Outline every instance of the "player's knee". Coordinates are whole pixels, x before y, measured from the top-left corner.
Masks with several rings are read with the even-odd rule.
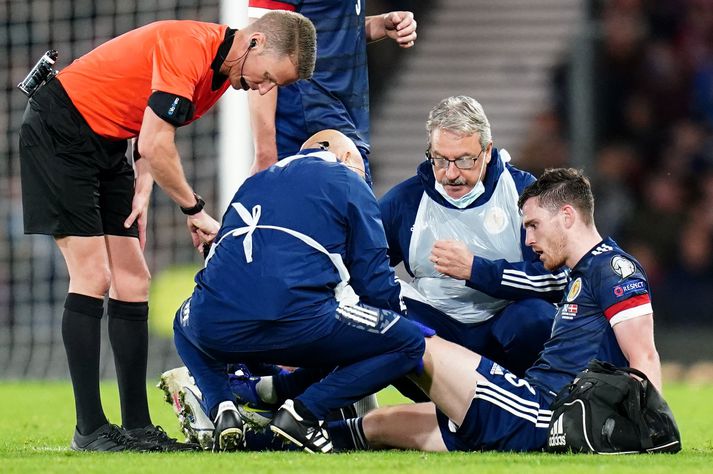
[[[151,275],[147,267],[144,266],[131,272],[123,271],[115,272],[114,277],[114,286],[111,291],[117,299],[125,301],[144,301],[148,299],[151,279]]]
[[[88,295],[103,296],[108,293],[111,283],[111,274],[108,266],[102,265],[97,266],[77,269],[70,274],[70,292],[84,294]]]
[[[381,407],[370,412],[364,416],[362,425],[364,433],[370,448],[375,449],[386,446],[386,435],[392,423],[389,419],[390,407]]]

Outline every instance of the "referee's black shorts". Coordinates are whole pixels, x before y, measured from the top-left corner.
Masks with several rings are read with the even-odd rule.
[[[89,236],[112,235],[138,237],[138,229],[136,221],[128,230],[122,224],[131,213],[134,190],[134,171],[126,156],[127,140],[109,140],[94,133],[73,104],[58,79],[53,79],[38,90],[28,103],[21,126],[19,147],[20,153],[24,227],[25,234],[47,234],[57,236]]]

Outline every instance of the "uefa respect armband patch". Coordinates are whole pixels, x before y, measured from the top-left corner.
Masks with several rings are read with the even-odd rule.
[[[184,125],[192,119],[195,112],[195,108],[192,102],[188,99],[184,97],[160,91],[156,91],[151,94],[148,101],[148,105],[153,111],[158,116],[165,121],[177,127]]]
[[[612,291],[617,298],[627,298],[633,295],[640,294],[647,291],[647,286],[645,281],[638,279],[633,279],[620,284],[613,287]]]

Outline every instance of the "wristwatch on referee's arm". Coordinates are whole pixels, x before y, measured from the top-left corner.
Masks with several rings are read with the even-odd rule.
[[[196,200],[196,204],[191,207],[180,207],[183,214],[190,216],[194,215],[202,211],[205,205],[205,202],[202,197],[201,197],[194,192],[193,195]]]

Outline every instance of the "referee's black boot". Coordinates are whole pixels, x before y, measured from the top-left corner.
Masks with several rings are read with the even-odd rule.
[[[183,443],[174,438],[169,437],[161,426],[150,425],[143,428],[139,428],[128,430],[125,429],[126,434],[138,441],[155,446],[157,450],[165,452],[180,451],[197,451],[201,449],[199,444],[191,443]]]
[[[81,435],[76,429],[70,446],[72,450],[79,451],[101,451],[106,452],[129,451],[138,451],[142,452],[151,451],[157,451],[160,449],[153,443],[149,443],[138,440],[130,436],[123,430],[116,425],[108,423],[103,425],[93,432],[86,435]]]
[[[270,424],[270,429],[275,433],[300,447],[305,451],[311,453],[328,453],[333,450],[333,446],[326,428],[324,421],[309,420],[297,413],[293,400],[287,400],[280,408]]]
[[[244,431],[243,422],[233,402],[231,401],[225,401],[219,404],[217,415],[214,424],[215,426],[213,436],[213,451],[235,451],[241,449],[244,445]]]

